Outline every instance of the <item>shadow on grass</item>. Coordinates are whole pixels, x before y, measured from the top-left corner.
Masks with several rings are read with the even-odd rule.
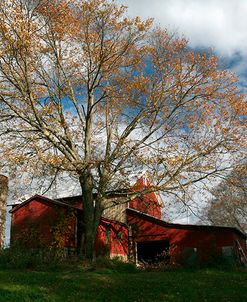
[[[41,301],[39,302],[44,301],[44,296],[42,293],[35,291],[37,290],[26,288],[21,288],[19,285],[18,288],[12,287],[9,289],[2,289],[0,285],[0,301],[23,301],[27,302],[36,301],[36,302]]]
[[[0,271],[0,301],[3,302],[9,301],[13,302],[30,301],[74,301],[78,302],[89,301],[131,302],[138,301],[165,301],[169,302],[182,301],[186,301],[190,302],[197,301],[226,301],[231,302],[245,301],[247,293],[247,274],[239,272],[228,272],[209,270],[165,272],[148,272],[126,273],[118,273],[109,269],[103,269],[92,272],[75,271],[67,272],[23,272],[11,270]]]

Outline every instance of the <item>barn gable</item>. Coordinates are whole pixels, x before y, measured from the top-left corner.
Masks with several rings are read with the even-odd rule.
[[[75,231],[77,227],[77,220],[76,215],[77,209],[74,207],[61,202],[55,201],[39,195],[35,195],[22,203],[14,207],[10,212],[12,213],[11,234],[11,243],[20,244],[34,248],[53,247],[76,248],[76,242]]]

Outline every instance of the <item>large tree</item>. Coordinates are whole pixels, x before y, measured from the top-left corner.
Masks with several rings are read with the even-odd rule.
[[[83,252],[87,258],[92,258],[94,241],[100,217],[105,207],[108,194],[114,190],[119,194],[128,192],[128,199],[145,192],[128,191],[130,172],[148,170],[152,176],[152,186],[145,191],[159,190],[169,193],[186,192],[187,187],[208,177],[218,175],[229,163],[229,155],[243,140],[241,119],[244,113],[244,99],[238,90],[235,77],[228,71],[220,69],[214,55],[194,52],[188,48],[186,40],[159,28],[152,29],[151,20],[142,21],[139,17],[131,19],[126,16],[126,8],[105,0],[53,0],[9,0],[0,2],[0,98],[1,164],[22,172],[26,177],[57,176],[62,173],[77,179],[80,183],[83,199],[85,237]]]

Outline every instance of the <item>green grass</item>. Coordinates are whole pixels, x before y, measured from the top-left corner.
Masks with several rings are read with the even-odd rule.
[[[80,269],[68,271],[45,272],[31,271],[21,271],[6,269],[0,271],[0,302],[45,301],[74,301],[78,302],[89,301],[126,302],[167,301],[165,302],[175,301],[228,302],[247,301],[247,272],[208,270],[183,271],[161,272],[119,272],[109,269],[100,269],[90,272],[86,272]]]

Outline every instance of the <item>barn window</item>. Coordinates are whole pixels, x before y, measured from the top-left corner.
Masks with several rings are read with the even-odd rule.
[[[242,258],[241,254],[237,255],[235,250],[234,247],[235,246],[222,246],[222,256],[224,263],[226,263],[231,266],[235,265],[239,260],[241,264],[242,262]]]
[[[222,255],[226,257],[232,257],[234,254],[233,246],[223,246],[222,249]]]

